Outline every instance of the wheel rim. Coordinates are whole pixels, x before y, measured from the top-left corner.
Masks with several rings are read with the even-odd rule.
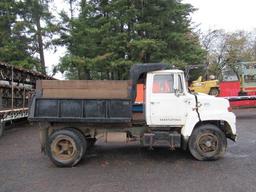
[[[218,139],[216,135],[212,133],[204,133],[199,136],[198,135],[197,142],[197,148],[199,152],[205,156],[211,156],[218,152]]]
[[[61,135],[63,136],[59,136],[52,142],[51,147],[51,151],[54,159],[58,160],[56,161],[64,162],[68,161],[73,160],[77,153],[77,150],[76,145],[74,141],[71,137]]]
[[[209,95],[218,96],[219,92],[218,89],[212,89],[209,94]]]

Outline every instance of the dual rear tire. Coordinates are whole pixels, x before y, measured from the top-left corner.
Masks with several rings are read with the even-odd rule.
[[[84,135],[79,131],[73,128],[65,128],[63,129],[57,130],[55,131],[49,136],[48,141],[46,147],[48,156],[55,165],[59,167],[72,167],[79,163],[80,161],[84,156],[89,146],[89,145],[93,145],[89,142],[88,142]]]

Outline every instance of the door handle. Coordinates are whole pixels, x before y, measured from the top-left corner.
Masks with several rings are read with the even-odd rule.
[[[184,103],[191,104],[191,100],[190,99],[186,99],[185,101],[184,99]]]
[[[159,104],[161,102],[149,102],[152,104]]]

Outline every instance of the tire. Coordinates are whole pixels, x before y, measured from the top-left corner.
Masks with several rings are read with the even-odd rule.
[[[218,96],[219,94],[219,89],[217,88],[211,88],[209,92],[209,95]]]
[[[202,161],[203,160],[209,161],[210,160],[216,160],[222,157],[223,157],[227,147],[227,139],[223,131],[218,128],[217,126],[210,124],[206,124],[194,129],[191,136],[190,136],[188,144],[189,150],[193,157],[198,160]]]
[[[77,130],[73,128],[64,128],[66,129],[61,129],[54,132],[50,135],[46,147],[48,156],[55,165],[59,167],[72,167],[79,163],[79,162],[83,157],[85,153],[87,148],[87,144],[85,139],[82,133]]]
[[[75,132],[79,137],[82,141],[84,148],[85,149],[83,153],[83,158],[88,148],[88,143],[85,136],[84,136],[82,132],[74,128],[65,128],[62,130],[67,130]]]

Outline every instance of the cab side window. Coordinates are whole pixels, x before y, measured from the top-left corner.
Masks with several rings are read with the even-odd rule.
[[[169,75],[154,75],[153,82],[153,88],[152,92],[155,93],[174,93],[173,85],[174,83],[174,76],[171,74],[167,74]]]
[[[182,79],[181,75],[178,75],[178,89],[179,93],[183,93],[183,88]]]

